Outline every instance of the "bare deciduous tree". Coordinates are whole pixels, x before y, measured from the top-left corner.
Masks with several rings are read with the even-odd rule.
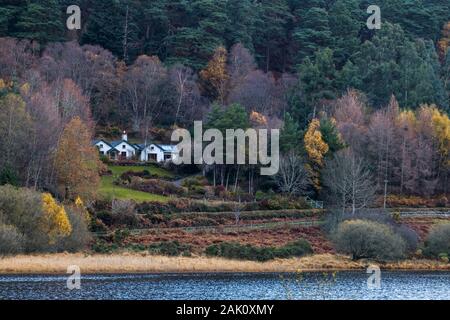
[[[291,152],[281,157],[279,169],[278,173],[275,177],[277,183],[279,187],[282,192],[291,195],[299,195],[305,192],[311,184],[311,181],[309,177],[308,172],[305,167],[305,164],[302,158],[300,158],[295,152]]]
[[[372,176],[363,159],[356,157],[350,149],[338,151],[332,160],[328,161],[322,175],[324,184],[329,191],[328,195],[331,203],[341,208],[344,213],[349,207],[353,215],[358,210],[366,207],[371,204],[374,199],[375,191],[375,187],[372,181]]]
[[[141,130],[146,144],[147,142],[147,135],[151,124],[158,120],[166,105],[171,96],[170,93],[170,88],[168,80],[167,71],[157,57],[140,56],[127,72],[124,79],[124,84],[123,97],[124,101],[128,106],[133,116],[133,129],[136,131]],[[170,109],[166,108],[167,113]]]
[[[177,93],[176,110],[174,122],[174,125],[177,125],[179,120],[183,119],[185,121],[192,118],[194,111],[200,104],[201,107],[201,96],[199,87],[197,83],[197,77],[193,71],[193,70],[180,64],[176,64],[169,71],[169,78],[171,83],[176,89]]]

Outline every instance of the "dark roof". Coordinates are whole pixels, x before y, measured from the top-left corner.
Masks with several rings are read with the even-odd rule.
[[[163,152],[167,153],[174,152],[176,146],[174,145],[164,145],[153,143],[149,144],[148,143],[147,147],[154,145],[155,146]],[[142,145],[142,149],[146,148],[144,147],[146,146]]]
[[[96,145],[97,143],[102,142],[106,144],[107,145],[112,148],[111,144],[110,144],[104,140],[102,139],[96,139],[98,140],[93,140],[92,143],[92,145]]]
[[[142,150],[145,148],[145,144],[134,144],[134,145],[137,149],[141,151]]]
[[[110,145],[113,147],[111,148],[115,148],[122,143],[126,143],[127,144],[135,149],[139,149],[135,146],[137,145],[131,144],[127,141],[123,140],[118,140],[116,141],[112,141]]]
[[[102,139],[92,140],[92,144],[95,145],[100,142],[102,142],[114,149],[119,145],[122,143],[125,143],[137,150],[140,151],[144,150],[145,148],[150,146],[153,145],[160,149],[162,151],[166,153],[169,152],[174,152],[176,146],[174,145],[167,145],[152,143],[145,145],[147,144],[132,144],[127,141],[123,140],[119,140],[113,141],[109,143]]]

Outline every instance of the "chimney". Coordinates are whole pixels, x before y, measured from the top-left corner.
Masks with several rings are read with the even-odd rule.
[[[122,138],[123,141],[128,141],[128,137],[126,131],[123,131]]]

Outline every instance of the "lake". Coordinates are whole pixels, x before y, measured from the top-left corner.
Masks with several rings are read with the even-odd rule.
[[[81,277],[81,289],[69,291],[66,286],[67,276],[27,275],[13,276],[15,275],[0,276],[0,299],[44,299],[48,300],[69,299],[86,299],[95,300],[99,299],[180,300],[191,300],[218,299],[222,300],[235,299],[257,300],[262,299],[320,299],[394,300],[403,299],[450,299],[450,272],[393,272],[383,271],[381,275],[381,289],[369,289],[367,285],[368,274],[363,271],[356,272],[337,272],[334,278],[330,273],[272,274],[168,274],[85,275]]]

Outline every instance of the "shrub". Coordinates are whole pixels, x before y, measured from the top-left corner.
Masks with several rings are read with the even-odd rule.
[[[281,247],[257,247],[249,244],[243,245],[231,242],[222,242],[222,243],[209,246],[205,249],[205,254],[209,256],[217,256],[231,259],[246,260],[251,260],[263,262],[277,258],[282,258],[297,257],[312,253],[313,251],[308,241],[301,239],[300,240],[293,242]]]
[[[142,170],[144,171],[127,171],[123,173],[120,177],[120,180],[125,181],[129,182],[130,184],[133,179],[133,177],[136,177],[144,179],[156,179],[160,176],[151,174],[147,169]]]
[[[310,208],[309,206],[303,198],[292,198],[279,195],[276,195],[265,198],[258,202],[260,210],[272,210],[293,209],[306,209]]]
[[[203,196],[206,195],[207,191],[207,189],[205,187],[197,185],[193,185],[195,186],[191,186],[189,190],[192,196],[197,195]]]
[[[407,196],[393,195],[389,195],[387,199],[389,206],[394,207],[407,207],[411,208],[426,207],[430,208],[441,207],[446,207],[449,203],[448,199],[445,195],[433,197],[426,197],[426,198],[415,196]],[[379,202],[380,206],[382,201],[380,197]]]
[[[447,197],[446,196],[442,196],[436,200],[436,207],[447,207],[450,203]]]
[[[68,208],[67,213],[70,223],[72,227],[72,231],[69,236],[61,239],[58,246],[59,249],[71,252],[75,252],[86,248],[92,239],[91,234],[88,229],[88,218],[87,214],[78,210],[74,208]]]
[[[0,255],[4,255],[15,254],[22,252],[24,243],[23,235],[19,233],[17,229],[13,226],[8,225],[0,224]]]
[[[199,187],[206,186],[209,184],[207,179],[205,177],[201,176],[196,176],[194,177],[186,178],[182,183],[183,186],[188,188],[189,189],[193,188],[194,187]]]
[[[24,252],[46,252],[63,251],[67,250],[72,251],[87,240],[87,224],[79,220],[75,213],[70,217],[69,212],[71,207],[67,208],[60,204],[49,194],[42,194],[36,191],[25,188],[16,188],[9,186],[0,186],[0,219],[3,223],[14,227],[22,237],[22,247]],[[72,226],[72,221],[76,226]]]
[[[428,257],[439,258],[440,255],[450,257],[450,222],[445,224],[439,225],[433,228],[425,240],[425,244],[424,255]]]
[[[177,228],[180,227],[186,227],[190,226],[190,223],[182,219],[175,219],[169,222],[169,227]]]
[[[139,191],[162,195],[176,195],[180,196],[184,194],[185,190],[181,187],[178,186],[171,182],[159,179],[143,179],[136,177],[131,178],[130,188]]]
[[[396,233],[401,236],[404,241],[405,241],[406,245],[407,252],[412,253],[416,252],[417,250],[420,239],[416,231],[405,225],[398,225],[394,227],[395,234]]]
[[[339,224],[344,221],[361,220],[370,221],[389,226],[395,234],[400,235],[406,244],[406,248],[408,252],[415,252],[418,246],[419,241],[419,237],[416,231],[405,225],[400,225],[400,215],[398,212],[391,214],[387,211],[383,209],[366,209],[355,212],[355,214],[348,213],[342,214],[341,210],[335,210],[327,215],[324,227],[328,232],[333,233]]]
[[[101,210],[101,211],[96,212],[96,216],[104,225],[111,226],[113,225],[113,216],[110,211],[105,210]]]
[[[18,186],[19,184],[19,179],[17,175],[16,171],[11,168],[7,166],[0,170],[0,185],[4,185],[9,184],[9,185]]]
[[[192,223],[193,226],[216,226],[220,223],[216,220],[211,218],[201,216],[194,218],[194,219]]]
[[[41,229],[42,223],[41,218],[43,215],[43,209],[42,194],[27,188],[17,188],[8,185],[0,187],[0,207],[2,212],[0,217],[2,222],[15,227],[19,233],[23,235],[23,249],[25,252],[46,251],[50,249],[49,238],[47,234]]]
[[[122,245],[125,239],[127,239],[130,235],[131,234],[129,230],[125,229],[117,229],[119,230],[115,230],[111,238],[112,242],[117,245]]]
[[[131,201],[123,200],[113,200],[112,202],[111,217],[112,221],[110,222],[114,225],[119,226],[135,227],[139,225],[139,218],[136,213],[135,207],[135,203]]]
[[[100,157],[100,161],[105,164],[108,165],[112,163],[109,157],[105,155],[101,155]]]
[[[221,185],[218,185],[214,187],[214,195],[217,197],[221,197],[223,193],[227,192],[225,187]]]
[[[282,258],[297,257],[302,256],[313,253],[313,251],[309,242],[303,239],[301,239],[294,242],[292,242],[282,247],[276,249],[275,255],[278,257]]]
[[[333,236],[334,243],[338,251],[346,254],[350,254],[354,260],[365,258],[381,261],[397,260],[404,257],[406,249],[405,241],[398,235],[393,232],[391,228],[385,225],[375,222],[363,220],[350,220],[342,223],[338,226],[337,230]]]
[[[181,244],[177,241],[169,241],[167,242],[161,242],[152,244],[149,246],[149,250],[151,253],[164,255],[171,256],[177,256],[181,255],[188,256],[190,255],[191,247],[190,245],[186,244]]]
[[[263,191],[259,190],[257,191],[256,191],[255,195],[255,199],[258,201],[260,201],[266,198],[267,196]]]
[[[107,242],[104,240],[98,240],[93,244],[92,249],[93,251],[97,253],[111,253],[112,251],[117,250],[118,246],[115,244],[111,244]]]

